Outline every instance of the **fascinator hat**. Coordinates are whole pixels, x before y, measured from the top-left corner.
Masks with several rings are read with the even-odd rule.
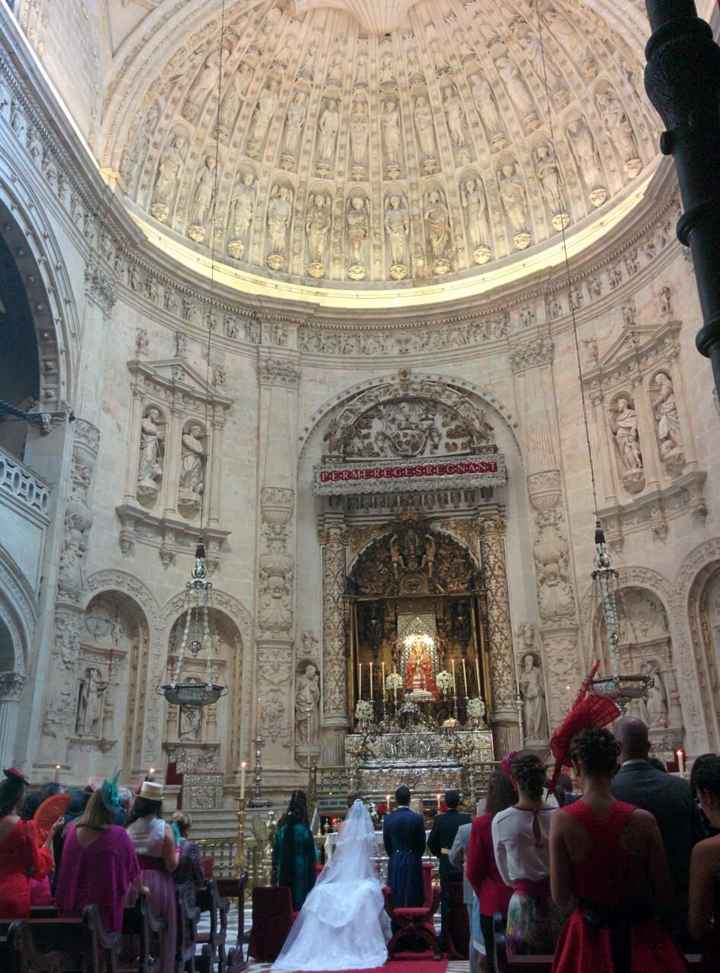
[[[100,789],[102,802],[107,811],[112,812],[119,810],[121,806],[120,793],[118,787],[119,771],[117,771],[111,779],[104,780]]]

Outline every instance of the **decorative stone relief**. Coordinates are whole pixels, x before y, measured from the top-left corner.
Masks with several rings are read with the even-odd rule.
[[[515,666],[508,594],[505,549],[505,522],[500,516],[479,520],[481,557],[487,604],[487,621],[493,650],[490,654],[491,679],[493,694],[493,721],[512,725],[518,721],[515,700],[516,687]]]
[[[432,272],[437,275],[443,275],[451,271],[454,252],[449,211],[444,195],[439,189],[432,189],[426,195],[424,201],[425,208],[424,215],[428,247],[432,260]]]
[[[388,239],[390,262],[389,274],[393,280],[402,280],[408,275],[409,269],[408,249],[410,228],[410,221],[407,201],[404,195],[391,194],[386,197],[384,223]]]
[[[287,637],[292,629],[293,619],[293,603],[292,599],[294,568],[294,559],[288,552],[288,531],[294,508],[294,491],[284,488],[264,487],[261,493],[262,533],[264,548],[259,560],[259,602],[258,627],[265,636]]]
[[[362,194],[353,194],[348,200],[346,210],[346,221],[350,260],[348,275],[350,279],[358,281],[364,279],[367,274],[367,264],[366,245],[369,235],[370,223],[369,200]]]
[[[487,207],[485,192],[482,181],[479,177],[473,176],[464,181],[461,185],[461,202],[465,212],[467,233],[471,248],[474,262],[479,265],[487,263],[492,257],[492,251],[488,244]]]
[[[197,514],[201,507],[202,499],[206,491],[206,470],[207,460],[206,431],[201,423],[190,421],[185,426],[182,435],[180,470],[178,482],[178,507],[185,513],[192,515]]]
[[[319,734],[320,712],[319,707],[321,696],[319,672],[315,663],[306,660],[299,662],[295,688],[295,722],[296,742],[299,747],[315,747],[319,742]]]
[[[638,418],[632,399],[627,395],[619,395],[610,408],[610,426],[614,440],[622,482],[628,492],[633,494],[641,492],[645,486],[644,465],[638,428]]]
[[[268,207],[267,218],[269,245],[269,252],[267,258],[267,265],[272,270],[281,270],[285,268],[287,260],[288,234],[293,212],[293,195],[292,190],[289,186],[282,184],[275,184]]]
[[[503,205],[512,233],[512,242],[515,249],[522,250],[527,249],[532,239],[529,229],[529,214],[525,189],[518,173],[517,164],[514,159],[508,159],[498,171],[497,176],[499,191]]]
[[[100,433],[96,427],[83,419],[76,419],[73,427],[73,450],[70,477],[70,493],[64,514],[65,535],[60,557],[60,568],[58,582],[58,599],[78,603],[83,586],[82,567],[87,551],[88,536],[93,522],[90,497],[99,447]]]
[[[323,553],[323,717],[343,721],[347,720],[344,601],[346,569],[346,532],[342,516],[326,515],[321,526],[320,539]]]
[[[537,650],[535,627],[531,624],[523,624],[518,630],[517,646],[518,656],[518,687],[522,703],[524,742],[525,746],[536,746],[546,744],[549,736],[548,716],[543,672],[541,658]]]
[[[200,243],[204,242],[208,233],[210,217],[213,211],[216,175],[216,161],[214,156],[207,155],[196,179],[190,210],[190,216],[187,234],[194,242]]]
[[[227,249],[228,254],[232,257],[239,260],[245,255],[248,244],[248,237],[254,217],[255,209],[256,185],[254,172],[248,170],[238,174],[233,195],[231,199]]]
[[[319,192],[310,196],[306,217],[305,227],[307,236],[309,261],[307,270],[310,276],[317,279],[323,277],[326,272],[326,254],[328,246],[328,239],[332,223],[331,206],[331,198],[329,194]]]
[[[665,371],[660,371],[654,376],[650,386],[652,398],[658,446],[661,460],[671,473],[681,473],[685,466],[685,459],[678,406],[671,376]]]

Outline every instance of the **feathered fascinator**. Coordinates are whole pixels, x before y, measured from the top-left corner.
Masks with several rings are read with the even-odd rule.
[[[553,794],[563,766],[567,766],[570,748],[573,738],[584,729],[593,728],[602,728],[621,716],[621,710],[611,698],[590,692],[590,687],[599,665],[596,661],[588,676],[584,681],[575,702],[563,721],[555,730],[550,741],[550,749],[556,761],[552,780],[549,789]]]
[[[3,772],[7,780],[26,785],[30,783],[22,773],[16,769],[11,767],[12,768],[5,768]]]
[[[119,790],[117,785],[120,773],[118,770],[112,778],[104,780],[100,789],[102,802],[108,812],[116,812],[121,806]]]

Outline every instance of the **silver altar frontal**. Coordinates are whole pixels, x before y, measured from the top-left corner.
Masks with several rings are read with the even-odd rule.
[[[423,728],[381,733],[357,732],[349,734],[345,739],[345,761],[356,789],[368,799],[383,800],[389,793],[392,797],[397,786],[405,783],[417,798],[434,798],[447,788],[458,788],[467,798],[479,796],[494,765],[493,735],[489,729],[427,729]]]

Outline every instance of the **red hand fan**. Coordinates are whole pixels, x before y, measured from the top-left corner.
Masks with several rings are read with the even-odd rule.
[[[41,843],[44,843],[52,827],[57,820],[64,815],[71,801],[71,794],[61,793],[52,796],[43,801],[36,811],[33,818]]]

